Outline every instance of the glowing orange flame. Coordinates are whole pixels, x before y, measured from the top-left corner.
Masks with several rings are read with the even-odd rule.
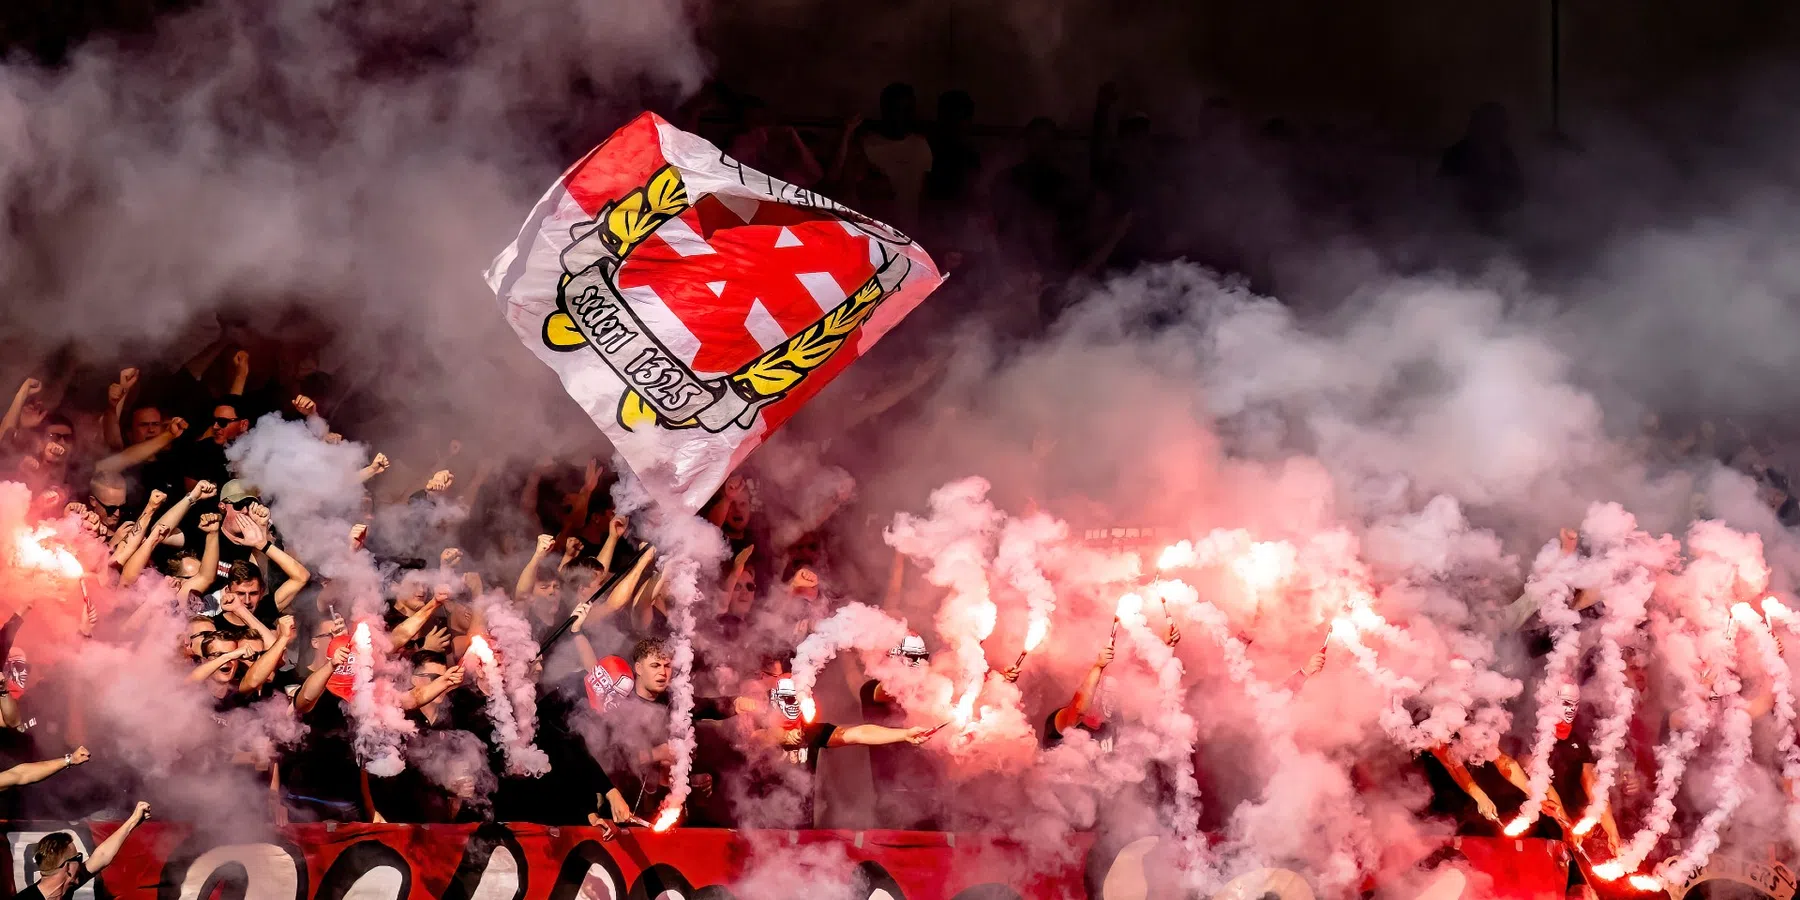
[[[1120,619],[1138,614],[1142,606],[1142,597],[1135,593],[1128,593],[1121,596],[1117,602],[1115,617]]]
[[[1606,881],[1613,881],[1625,875],[1624,866],[1615,860],[1593,866],[1592,871],[1595,876]]]
[[[1661,879],[1653,875],[1640,874],[1631,876],[1629,883],[1633,888],[1643,891],[1664,891],[1664,885]]]
[[[802,718],[806,723],[810,724],[814,721],[816,714],[816,707],[813,698],[806,696],[800,699],[800,706]]]
[[[71,552],[59,545],[46,546],[43,541],[55,537],[55,532],[46,526],[40,525],[34,528],[20,528],[16,535],[14,553],[16,564],[23,568],[35,569],[50,575],[68,579],[78,579],[84,574],[81,563]]]
[[[1346,617],[1340,616],[1332,619],[1330,629],[1331,637],[1343,642],[1353,642],[1357,640],[1358,634],[1356,627]]]
[[[1288,572],[1281,545],[1269,542],[1252,542],[1245,553],[1232,561],[1230,566],[1234,574],[1247,586],[1256,591],[1267,590],[1282,581]]]
[[[1040,645],[1047,635],[1050,624],[1048,618],[1038,618],[1034,617],[1029,623],[1024,643],[1024,651],[1030,652]]]
[[[1193,565],[1197,559],[1197,554],[1193,546],[1189,541],[1184,540],[1176,544],[1166,547],[1158,556],[1157,567],[1162,570]]]
[[[1365,605],[1359,603],[1350,605],[1348,615],[1350,620],[1359,631],[1372,631],[1386,627],[1387,623],[1384,618]]]
[[[1731,608],[1732,617],[1741,624],[1748,625],[1753,625],[1761,623],[1761,617],[1751,605],[1745,602],[1737,602]]]
[[[991,636],[997,624],[998,610],[997,606],[989,600],[970,607],[976,617],[975,624],[976,640],[984,640]]]
[[[674,826],[681,816],[681,808],[677,806],[668,806],[661,811],[652,827],[652,831],[656,833],[664,833]]]
[[[1574,835],[1578,837],[1584,836],[1590,832],[1597,823],[1597,818],[1585,818],[1573,828]]]
[[[473,655],[485,665],[490,666],[494,664],[494,654],[484,638],[480,635],[471,636],[468,652]]]
[[[1773,596],[1768,596],[1763,601],[1763,610],[1773,619],[1779,619],[1785,621],[1791,621],[1793,614],[1786,606]]]
[[[956,723],[960,726],[966,726],[972,718],[977,697],[978,685],[967,690],[955,706],[954,715]]]
[[[356,646],[366,650],[371,646],[371,634],[367,622],[359,622],[354,631],[352,639]]]
[[[1518,837],[1531,827],[1531,823],[1524,817],[1520,817],[1505,827],[1504,832],[1507,837]]]

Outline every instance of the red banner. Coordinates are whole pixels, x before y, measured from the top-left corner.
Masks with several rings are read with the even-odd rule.
[[[897,900],[1011,900],[1015,898],[1081,898],[1114,875],[1115,859],[1097,859],[1085,834],[1070,844],[1068,864],[1047,868],[1010,841],[988,836],[929,832],[741,831],[681,828],[662,835],[636,831],[606,843],[597,829],[515,825],[455,826],[361,825],[304,825],[253,834],[206,834],[185,826],[154,823],[138,830],[97,884],[82,888],[75,898],[130,900],[471,900],[719,900],[781,896],[791,889],[810,900],[820,885],[853,885],[849,897]],[[1567,869],[1561,845],[1540,841],[1462,839],[1457,856],[1492,882],[1479,879],[1483,897],[1561,898]],[[9,894],[36,878],[27,871],[35,843],[52,830],[68,830],[87,854],[113,825],[13,825],[7,830]],[[1141,865],[1137,854],[1121,854],[1118,866]]]

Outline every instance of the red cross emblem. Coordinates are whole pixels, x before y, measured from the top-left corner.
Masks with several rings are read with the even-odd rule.
[[[628,256],[615,277],[620,291],[649,290],[684,325],[699,345],[689,365],[699,374],[712,375],[732,372],[812,323],[866,282],[876,271],[870,237],[830,214],[782,204],[708,195],[663,225]]]

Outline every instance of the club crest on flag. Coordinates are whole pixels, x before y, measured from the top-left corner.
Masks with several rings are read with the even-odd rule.
[[[746,168],[707,143],[647,113],[626,126],[569,171],[543,200],[515,246],[502,253],[488,277],[517,333],[538,352],[641,476],[652,470],[667,472],[666,489],[697,509],[743,457],[936,287],[942,278],[925,252],[898,231],[809,191]]]

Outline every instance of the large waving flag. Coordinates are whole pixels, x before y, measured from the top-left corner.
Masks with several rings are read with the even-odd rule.
[[[926,252],[898,231],[810,191],[745,167],[702,139],[646,112],[614,134],[564,174],[537,205],[516,242],[499,255],[486,276],[517,335],[550,367],[641,478],[664,497],[696,511],[751,451],[934,290],[943,278]]]

